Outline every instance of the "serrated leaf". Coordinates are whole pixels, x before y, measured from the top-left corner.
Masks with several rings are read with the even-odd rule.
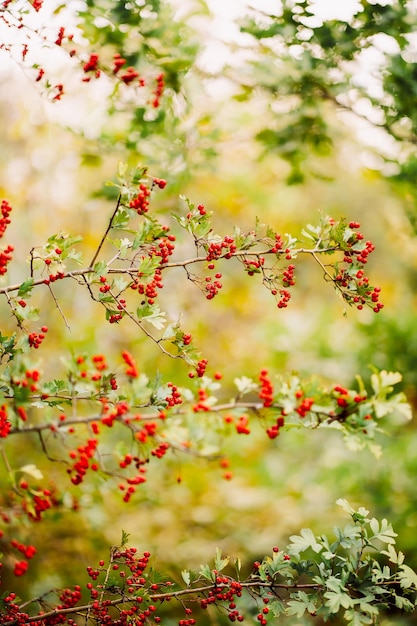
[[[311,614],[314,614],[316,611],[316,607],[314,603],[310,597],[306,593],[302,591],[298,591],[296,594],[292,594],[292,599],[288,602],[287,607],[286,613],[290,615],[295,615],[299,618],[303,616],[306,611]]]
[[[381,554],[388,556],[390,562],[400,565],[404,562],[404,554],[400,551],[399,550],[398,554],[391,544],[388,544],[387,549],[381,551]]]
[[[289,553],[294,555],[299,554],[304,551],[310,548],[317,553],[321,551],[323,547],[320,543],[317,542],[314,534],[311,529],[302,529],[300,535],[294,535],[290,537],[291,543],[289,547]]]
[[[121,547],[125,547],[127,545],[129,538],[130,534],[125,531],[122,529]]]
[[[346,621],[346,626],[362,626],[370,624],[374,622],[374,620],[371,616],[351,608],[346,610],[344,614],[344,618]]]
[[[216,548],[216,553],[214,562],[215,564],[215,569],[220,572],[221,571],[227,566],[230,560],[230,558],[228,557],[222,558],[222,552],[220,548]]]
[[[32,464],[28,464],[26,465],[21,467],[19,471],[23,472],[23,473],[27,474],[36,480],[42,480],[43,478],[43,474],[36,465]]]
[[[407,565],[406,564],[402,564],[398,573],[398,577],[400,581],[401,588],[408,588],[412,587],[417,588],[417,576],[416,572]]]
[[[182,578],[187,586],[189,586],[191,581],[191,576],[189,571],[187,570],[182,570],[181,573]]]
[[[326,599],[325,605],[331,613],[335,614],[339,611],[341,606],[346,609],[351,607],[354,603],[348,594],[344,592],[339,590],[340,591],[328,591],[323,594]]]
[[[385,543],[390,544],[395,544],[395,539],[398,535],[394,531],[391,524],[389,524],[385,518],[380,523],[374,518],[369,521],[371,530],[375,535],[369,539],[376,539]]]
[[[119,162],[118,167],[118,174],[120,178],[123,178],[128,168],[128,164],[125,162]]]
[[[146,304],[137,309],[137,316],[140,321],[145,321],[149,323],[153,326],[158,330],[160,330],[165,326],[166,322],[165,318],[166,316],[165,312],[161,312],[158,305],[153,305],[151,306]]]
[[[395,604],[398,609],[403,610],[407,612],[411,612],[415,609],[415,605],[411,601],[406,598],[395,594]]]
[[[17,296],[20,297],[27,296],[32,290],[34,285],[34,281],[33,278],[29,278],[20,285]]]
[[[204,565],[200,566],[200,575],[207,579],[207,580],[212,581],[214,580],[214,575],[212,571],[208,565]]]
[[[95,274],[96,274],[99,276],[103,275],[107,269],[107,263],[104,261],[100,261],[95,264],[93,269]]]
[[[284,603],[278,600],[274,600],[267,605],[274,616],[275,617],[277,617],[282,614],[285,613],[285,607]]]
[[[245,376],[242,377],[234,379],[234,383],[236,386],[240,394],[244,394],[249,393],[252,391],[256,390],[258,386],[258,384],[251,379]]]

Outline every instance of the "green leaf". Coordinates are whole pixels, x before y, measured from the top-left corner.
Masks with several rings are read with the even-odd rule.
[[[411,612],[415,609],[415,605],[411,601],[406,598],[395,594],[395,604],[398,609],[403,610],[407,612]]]
[[[165,326],[166,322],[165,318],[166,314],[160,311],[159,305],[151,305],[146,304],[137,309],[137,316],[140,321],[144,321],[148,322],[152,325],[158,330],[161,330]]]
[[[118,167],[118,176],[121,178],[123,178],[126,173],[128,168],[128,164],[125,162],[119,162]]]
[[[212,571],[208,565],[203,565],[201,566],[200,567],[200,575],[211,582],[213,582],[215,578],[215,576]]]
[[[28,464],[26,465],[21,467],[19,471],[23,472],[23,473],[27,474],[33,478],[38,481],[43,479],[43,475],[42,473],[36,465],[32,464]]]
[[[126,532],[126,531],[122,529],[121,547],[125,547],[128,543],[129,538],[130,534]]]
[[[368,625],[374,623],[374,618],[366,614],[351,608],[344,612],[344,618],[346,621],[346,626],[363,626]]]
[[[400,551],[397,553],[391,544],[388,544],[387,549],[388,550],[382,550],[380,553],[388,556],[390,562],[400,565],[404,562],[404,554]]]
[[[406,564],[402,564],[398,573],[398,577],[400,581],[401,588],[409,588],[413,587],[417,590],[417,576],[416,572],[407,565]]]
[[[215,564],[215,569],[219,572],[223,570],[229,563],[230,560],[229,557],[222,558],[222,552],[220,548],[216,548],[216,553],[214,562]]]
[[[374,518],[372,518],[369,523],[371,529],[374,535],[368,538],[371,540],[376,539],[385,543],[390,544],[395,544],[395,539],[398,535],[393,530],[392,525],[388,523],[386,519],[384,519],[380,522]]]
[[[300,618],[303,616],[306,611],[311,614],[315,614],[316,610],[316,606],[310,597],[306,593],[302,591],[298,591],[296,594],[292,594],[292,599],[288,602],[287,607],[286,613],[290,615],[295,615]]]
[[[326,599],[325,605],[329,609],[331,613],[335,614],[339,611],[341,606],[346,609],[351,607],[354,603],[348,594],[342,591],[328,591],[323,594]]]
[[[34,279],[32,278],[28,278],[20,285],[17,296],[20,297],[27,296],[32,291],[34,284]]]
[[[316,538],[313,533],[311,529],[302,529],[300,535],[294,535],[290,537],[291,543],[289,547],[289,553],[294,555],[299,554],[304,551],[310,548],[315,552],[318,553],[323,549],[322,545],[316,541]]]
[[[100,261],[95,264],[93,269],[95,274],[100,277],[101,276],[105,273],[106,273],[107,267],[107,263],[104,261]]]
[[[191,581],[191,577],[190,572],[186,570],[182,570],[181,573],[182,578],[187,586],[189,586]]]

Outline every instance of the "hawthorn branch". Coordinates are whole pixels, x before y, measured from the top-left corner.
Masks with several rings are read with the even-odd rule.
[[[71,418],[60,421],[25,426],[22,428],[14,428],[10,430],[9,435],[26,434],[35,432],[40,433],[44,431],[50,431],[55,432],[61,429],[65,429],[69,426],[80,425],[87,425],[100,420],[103,416],[95,414],[93,415]],[[262,402],[240,402],[230,402],[211,406],[207,413],[219,413],[239,409],[249,411],[255,414],[259,415],[260,411],[266,408]],[[335,421],[344,422],[349,414],[345,413],[335,415],[331,415],[323,411],[317,411],[310,409],[309,413],[313,414],[319,422],[319,425],[324,422],[331,423]],[[131,427],[134,419],[135,415],[124,414],[123,416],[115,416],[114,422]],[[140,415],[139,424],[149,421],[154,421],[159,419],[160,411],[153,412]],[[174,417],[187,414],[193,410],[189,407],[182,409],[178,408],[170,414]],[[274,403],[267,409],[275,411],[280,411],[284,408],[282,404]],[[73,396],[64,396],[50,396],[50,398],[69,401],[73,400]],[[97,401],[99,398],[95,397],[81,397],[76,399],[91,401]],[[131,408],[146,409],[152,405],[148,404]],[[40,399],[42,396],[35,395],[31,399]],[[4,396],[6,399],[10,396]],[[128,419],[128,423],[124,422]]]
[[[151,602],[160,602],[170,599],[199,594],[204,594],[210,591],[217,590],[228,589],[230,585],[222,584],[209,584],[198,587],[182,589],[175,591],[154,594],[150,594],[148,597]],[[242,588],[251,589],[257,589],[261,588],[291,590],[312,590],[316,591],[323,588],[321,585],[310,583],[299,584],[295,583],[291,584],[257,581],[247,581],[239,583]],[[38,615],[29,616],[26,620],[26,623],[30,623],[60,615],[83,614],[91,611],[94,603],[93,602],[82,605],[60,609],[56,608]],[[117,606],[121,604],[136,604],[138,599],[136,596],[126,596],[122,596],[113,600],[106,600],[106,607],[113,606]],[[5,622],[5,626],[13,626],[18,623],[18,620],[10,620],[9,622]],[[37,602],[36,598],[33,602]]]
[[[163,270],[169,268],[184,267],[192,264],[203,263],[207,261],[206,256],[197,256],[183,260],[179,260],[167,262],[160,265],[159,269]],[[271,255],[277,255],[269,249],[256,251],[240,250],[233,253],[226,253],[215,260],[218,260],[227,259],[234,257],[247,257]],[[339,249],[334,246],[323,248],[298,248],[291,251],[294,257],[301,254],[312,255],[323,254],[331,252],[335,252]],[[91,264],[89,266],[79,269],[66,271],[60,281],[69,278],[86,277],[96,272]],[[132,275],[136,274],[140,271],[140,267],[129,267],[127,268],[122,267],[118,268],[108,268],[107,272],[110,274],[120,275],[127,274]],[[0,288],[0,293],[5,295],[17,291],[21,288],[25,281],[21,282],[1,287]],[[46,284],[44,277],[33,280],[32,287]]]

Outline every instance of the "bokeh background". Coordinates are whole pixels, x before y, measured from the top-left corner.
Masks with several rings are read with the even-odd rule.
[[[51,102],[18,60],[0,50],[0,194],[14,206],[8,240],[16,250],[9,278],[15,282],[27,275],[29,250],[60,230],[81,234],[84,258],[92,256],[113,209],[114,199],[104,181],[114,179],[118,162],[148,165],[153,175],[168,180],[167,190],[155,196],[151,209],[170,220],[170,211],[185,210],[181,194],[213,211],[215,229],[224,236],[237,224],[245,231],[254,227],[256,218],[282,232],[299,236],[307,223],[317,224],[321,213],[361,221],[361,231],[377,245],[368,267],[373,283],[381,285],[385,307],[380,314],[347,310],[309,258],[300,263],[289,309],[277,310],[269,293],[231,262],[222,268],[224,288],[212,303],[174,269],[161,296],[174,321],[179,314],[209,362],[211,371],[221,371],[230,387],[236,375],[256,376],[264,366],[273,372],[293,371],[346,385],[354,384],[356,373],[369,380],[371,366],[403,373],[402,387],[414,408],[417,404],[416,249],[413,179],[400,176],[402,152],[391,135],[376,127],[372,114],[365,118],[308,87],[294,91],[297,75],[317,80],[318,67],[304,68],[298,53],[251,34],[247,15],[264,29],[269,23],[262,11],[281,11],[269,3],[250,10],[242,3],[166,3],[148,2],[154,29],[145,18],[138,19],[118,2],[111,19],[129,27],[116,32],[99,21],[106,2],[70,2],[54,14],[51,0],[46,8],[51,31],[64,22],[77,33],[75,42],[110,56],[119,45],[137,53],[144,70],[159,66],[168,78],[164,104],[154,119],[145,119],[142,107],[130,101],[117,105],[105,80],[82,84],[64,52],[33,48],[29,54],[41,57],[51,73],[68,86],[68,94],[61,102]],[[38,595],[48,588],[78,583],[80,575],[73,564],[87,566],[120,540],[122,528],[130,534],[131,543],[152,552],[156,566],[172,574],[209,560],[217,547],[242,559],[245,567],[304,526],[325,533],[344,518],[335,502],[340,496],[392,522],[398,534],[398,544],[412,566],[417,567],[417,435],[415,423],[394,425],[382,440],[383,456],[377,460],[366,451],[351,453],[334,432],[289,431],[271,443],[258,430],[250,438],[234,437],[227,444],[235,478],[226,482],[210,463],[174,456],[154,468],[151,478],[127,507],[111,485],[103,481],[76,488],[82,509],[76,512],[64,508],[28,529],[33,543],[44,547],[21,585],[26,594]],[[77,292],[58,285],[56,290],[67,325],[45,289],[36,294],[43,321],[51,328],[42,352],[44,371],[59,370],[61,355],[83,352],[117,355],[126,348],[136,355],[141,371],[162,373],[165,379],[186,382],[187,367],[164,356],[126,320],[115,328],[105,323],[103,311]],[[366,63],[357,59],[347,74],[360,100],[360,83],[380,85],[385,66],[375,50]],[[335,3],[320,3],[319,23],[341,29],[337,17],[351,21],[359,5],[359,17],[371,3],[354,3],[345,17],[328,13]],[[52,480],[63,480],[60,467],[45,463],[39,450],[39,462]],[[2,334],[14,330],[5,302],[2,307]],[[147,27],[148,49],[137,33]],[[20,442],[15,452],[17,461],[26,457]],[[185,253],[193,248],[185,239],[179,242]],[[328,70],[320,70],[323,85],[329,78]],[[328,50],[328,66],[338,62]],[[407,7],[409,22],[414,16],[412,5]],[[280,129],[274,141],[267,132]]]

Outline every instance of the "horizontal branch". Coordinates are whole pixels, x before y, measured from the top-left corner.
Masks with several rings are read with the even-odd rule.
[[[168,262],[160,265],[159,270],[178,267],[185,267],[192,264],[207,262],[206,256],[197,256],[188,259]],[[269,249],[254,251],[243,250],[232,253],[226,253],[215,260],[227,259],[235,257],[264,256],[270,254],[277,254]],[[89,266],[81,269],[66,271],[60,279],[81,277],[90,275],[95,273],[94,267]],[[292,255],[305,254],[315,255],[317,254],[333,252],[337,250],[334,246],[327,248],[315,248],[311,249],[307,248],[301,248],[292,250]],[[109,268],[107,270],[109,274],[127,274],[132,275],[136,274],[140,271],[140,267],[116,268]],[[25,281],[1,287],[0,288],[0,295],[5,294],[19,290]],[[37,286],[45,284],[46,277],[45,278],[34,279],[32,285]]]
[[[210,591],[217,590],[228,589],[230,585],[222,584],[211,584],[209,585],[184,589],[162,593],[154,594],[147,596],[151,602],[163,601],[169,599],[198,594],[204,594]],[[252,581],[238,582],[242,588],[253,589],[262,588],[292,590],[320,590],[322,586],[314,583],[296,584],[290,584],[257,581]],[[60,609],[56,609],[26,618],[26,624],[60,615],[66,615],[78,613],[90,612],[93,608],[93,602],[82,605]],[[135,604],[138,600],[137,596],[122,596],[116,599],[105,601],[106,607],[130,603]],[[19,623],[18,620],[13,620],[5,622],[5,626],[13,626]],[[39,600],[35,599],[31,602],[36,602]]]

